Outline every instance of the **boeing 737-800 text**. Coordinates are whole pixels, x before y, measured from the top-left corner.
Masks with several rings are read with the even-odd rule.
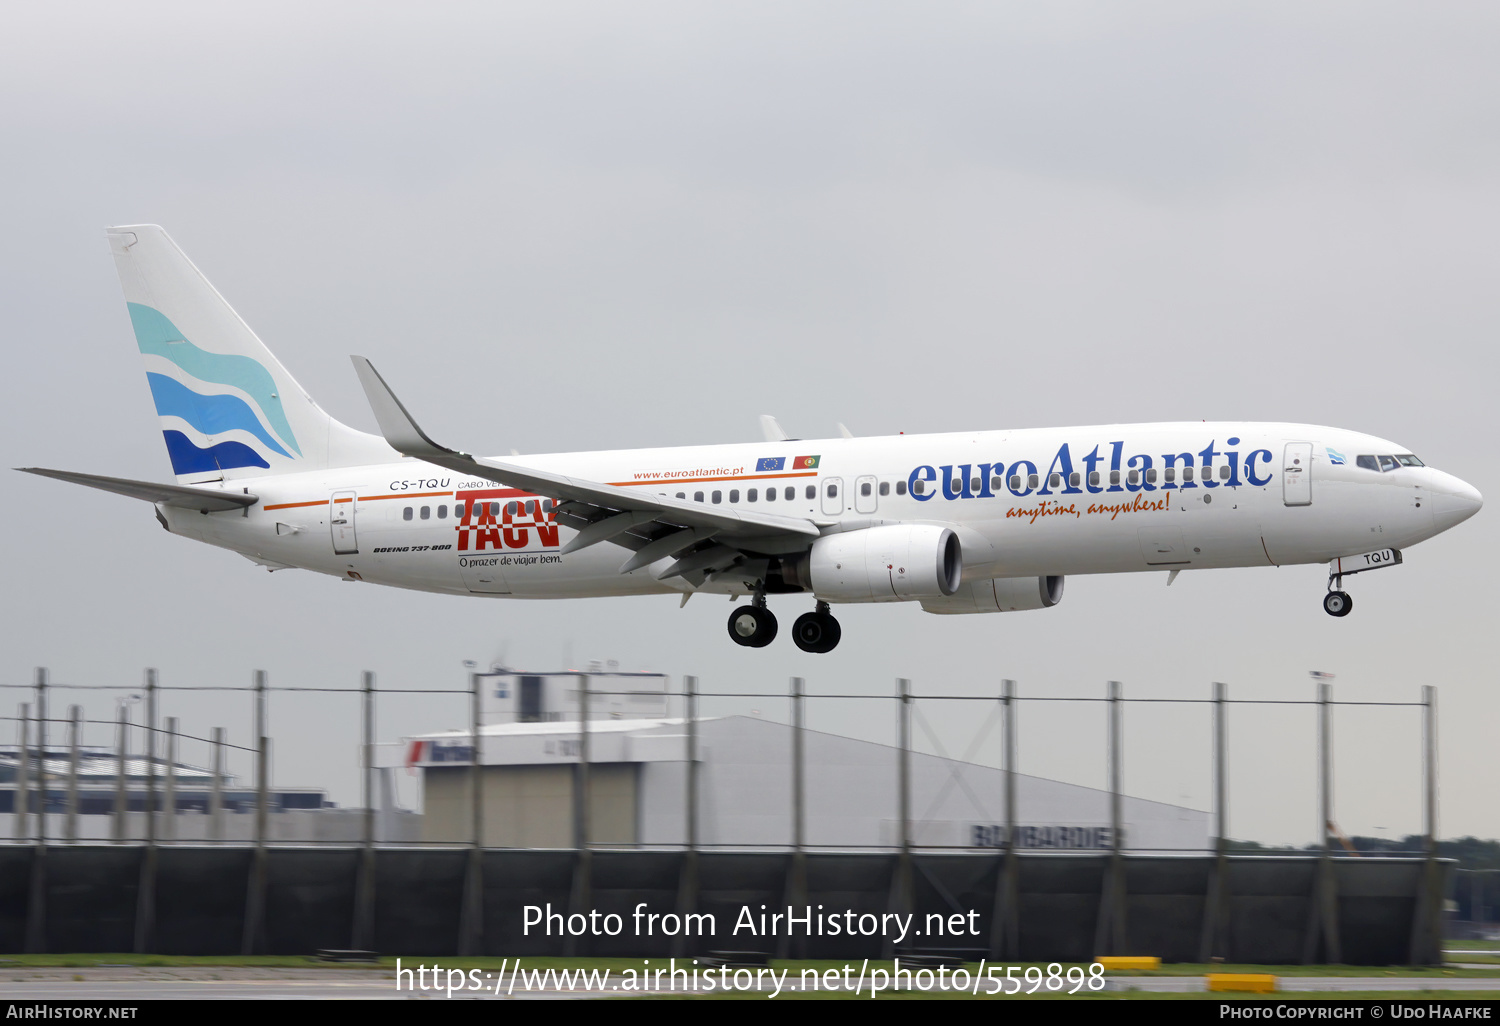
[[[425,434],[368,360],[353,358],[383,437],[351,429],[322,411],[159,226],[111,228],[108,233],[176,480],[175,486],[27,467],[36,473],[150,501],[167,531],[239,552],[268,569],[304,568],[351,580],[429,591],[511,598],[560,598],[706,592],[748,598],[729,616],[729,636],[741,646],[764,647],[778,632],[766,596],[796,593],[812,600],[791,631],[804,652],[827,652],[840,641],[833,603],[914,601],[933,613],[988,613],[1050,607],[1061,601],[1065,575],[1320,563],[1330,566],[1324,609],[1338,617],[1351,611],[1345,576],[1401,563],[1403,549],[1453,527],[1479,510],[1482,496],[1462,480],[1428,466],[1397,443],[1338,428],[1276,423],[1168,423],[815,440],[786,440],[768,417],[764,443],[481,458],[441,446]]]

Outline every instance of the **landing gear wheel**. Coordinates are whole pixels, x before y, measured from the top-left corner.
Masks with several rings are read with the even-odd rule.
[[[728,622],[728,634],[737,644],[748,647],[765,647],[776,637],[778,630],[777,620],[767,608],[750,605],[738,607],[731,615]]]
[[[1330,591],[1324,596],[1323,607],[1328,614],[1337,617],[1342,617],[1348,615],[1352,609],[1352,597],[1346,593],[1341,591]]]
[[[827,653],[837,646],[841,638],[841,628],[837,620],[826,612],[809,612],[798,617],[793,626],[793,638],[796,645],[803,651],[816,654]]]

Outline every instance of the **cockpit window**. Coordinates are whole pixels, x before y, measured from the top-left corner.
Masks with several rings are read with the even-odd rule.
[[[1396,469],[1398,465],[1394,456],[1386,455],[1381,455],[1379,458],[1381,471],[1384,472]]]
[[[1421,467],[1426,465],[1418,458],[1412,454],[1400,454],[1395,457],[1400,465],[1408,467]]]
[[[1359,455],[1356,459],[1357,466],[1361,468],[1378,472],[1379,468],[1376,457],[1372,455]]]
[[[1356,463],[1360,468],[1381,472],[1390,472],[1402,466],[1413,467],[1425,466],[1418,458],[1411,454],[1393,455],[1381,455],[1360,455],[1356,457]]]

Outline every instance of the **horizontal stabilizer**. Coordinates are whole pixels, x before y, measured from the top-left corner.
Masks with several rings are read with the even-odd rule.
[[[258,496],[244,492],[233,492],[133,480],[40,468],[14,468],[20,471],[69,482],[172,507],[208,512],[228,511],[252,506],[259,501]]]

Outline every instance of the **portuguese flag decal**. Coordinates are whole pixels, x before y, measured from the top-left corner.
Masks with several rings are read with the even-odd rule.
[[[818,467],[820,458],[819,454],[809,456],[800,456],[796,457],[793,463],[794,469],[814,469]]]

